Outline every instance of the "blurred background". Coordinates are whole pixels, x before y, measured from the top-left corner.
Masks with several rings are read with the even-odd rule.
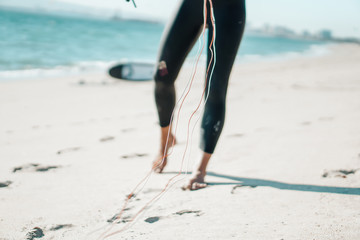
[[[112,65],[125,59],[129,60],[155,62],[163,29],[180,0],[136,0],[137,8],[130,2],[123,0],[11,0],[0,0],[0,81],[79,74],[85,72],[104,72]],[[315,1],[307,0],[299,1],[277,0],[249,0],[247,4],[247,23],[245,35],[237,58],[237,62],[249,62],[288,58],[303,54],[314,55],[327,54],[327,45],[336,42],[359,42],[360,36],[360,2],[356,0],[319,0]],[[197,48],[188,56],[193,59]]]

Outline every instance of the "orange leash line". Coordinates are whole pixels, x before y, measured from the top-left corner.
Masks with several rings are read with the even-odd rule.
[[[188,122],[187,135],[187,140],[185,149],[182,160],[181,165],[180,171],[176,175],[169,179],[167,183],[160,193],[159,193],[154,197],[132,217],[129,221],[124,227],[119,230],[106,235],[104,234],[108,233],[121,217],[125,209],[136,190],[151,174],[153,170],[152,170],[138,183],[134,189],[128,196],[121,210],[114,221],[109,229],[99,236],[104,239],[124,231],[129,225],[133,223],[136,218],[151,204],[155,201],[160,199],[160,198],[168,189],[169,185],[173,186],[177,181],[170,185],[173,180],[182,174],[182,169],[189,142],[189,130],[191,121],[193,117],[200,107],[201,106],[201,102],[205,94],[207,85],[207,81],[205,81],[205,86],[201,96],[201,101],[191,115]],[[191,89],[193,81],[195,77],[198,63],[202,52],[203,52],[204,44],[197,59],[194,72],[191,79],[189,87],[183,99],[177,112],[177,116],[174,133],[174,137],[172,142],[172,146],[174,145],[175,141],[180,112],[185,100],[189,93]],[[215,26],[213,16],[213,11],[212,2],[213,1],[209,0],[211,8],[211,14],[210,16],[213,28],[213,34],[211,42],[209,46],[210,51],[212,55],[208,66],[205,79],[207,79],[212,61],[214,56],[213,52],[211,48],[213,45],[214,40]],[[204,24],[203,31],[202,35],[205,43],[205,31],[206,27],[207,13],[206,0],[204,0]],[[164,154],[162,161],[172,153],[172,150],[170,153]],[[172,123],[172,121],[170,124],[170,134]],[[168,142],[169,136],[168,134],[167,140]],[[171,120],[174,119],[172,115]]]
[[[185,156],[187,151],[189,140],[189,136],[190,124],[193,117],[201,106],[201,103],[206,91],[207,83],[208,82],[207,80],[212,61],[213,61],[213,52],[211,48],[213,45],[214,40],[215,36],[214,34],[215,32],[214,28],[215,29],[213,17],[212,11],[213,13],[212,2],[213,1],[209,0],[210,6],[210,16],[213,27],[213,32],[212,39],[209,45],[209,49],[211,53],[211,57],[208,65],[206,74],[205,79],[205,84],[204,89],[202,93],[200,101],[196,108],[191,115],[188,122],[187,135],[187,139],[185,148],[181,164],[181,166],[180,170],[178,174],[180,175],[182,171],[183,164],[185,159]],[[207,0],[203,1],[206,2],[206,1]]]
[[[104,235],[110,231],[114,226],[117,222],[117,221],[121,219],[121,217],[125,210],[130,200],[134,195],[134,193],[139,186],[151,175],[151,172],[149,172],[136,186],[132,192],[128,195],[121,210],[120,211],[117,215],[116,217],[109,227],[109,229],[105,231],[105,232],[100,235],[98,239],[104,239]]]

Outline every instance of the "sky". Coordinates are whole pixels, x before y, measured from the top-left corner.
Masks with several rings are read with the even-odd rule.
[[[307,30],[313,33],[322,29],[327,29],[332,31],[334,36],[339,37],[355,37],[360,38],[360,0],[247,0],[247,23],[254,27],[258,27],[268,24],[273,26],[278,25],[287,27],[299,32]],[[34,10],[40,8],[55,11],[62,8],[63,5],[70,4],[79,12],[88,12],[101,14],[106,13],[114,15],[117,12],[126,17],[143,18],[150,18],[167,21],[175,9],[180,0],[135,0],[137,8],[134,7],[131,1],[127,2],[124,0],[10,0],[0,0],[0,6],[15,6]]]

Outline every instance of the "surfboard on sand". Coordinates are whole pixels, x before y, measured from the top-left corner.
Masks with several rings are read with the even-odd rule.
[[[155,64],[151,63],[139,62],[125,62],[114,66],[109,69],[109,75],[115,78],[120,79],[134,81],[145,81],[152,80],[153,78],[154,71],[155,67]]]

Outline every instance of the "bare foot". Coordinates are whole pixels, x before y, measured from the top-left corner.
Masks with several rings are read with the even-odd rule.
[[[183,186],[182,189],[185,190],[196,190],[201,189],[207,187],[207,185],[204,180],[205,176],[206,176],[206,172],[198,171],[190,178],[190,179],[187,185]]]
[[[165,167],[167,163],[167,160],[168,150],[176,144],[176,140],[174,136],[171,134],[169,134],[169,138],[166,134],[166,137],[162,137],[160,150],[158,155],[154,161],[153,162],[152,169],[157,173],[161,173]]]
[[[159,153],[156,159],[156,160],[153,161],[153,165],[152,167],[153,171],[157,173],[161,173],[165,167],[167,163],[167,159],[166,156],[162,156],[164,155]]]

